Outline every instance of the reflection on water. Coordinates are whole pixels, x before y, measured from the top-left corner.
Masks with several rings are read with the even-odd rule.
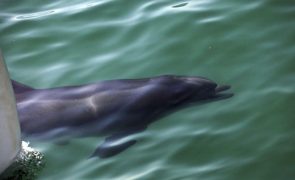
[[[30,13],[20,14],[18,14],[12,17],[13,20],[24,20],[37,19],[47,16],[59,14],[73,14],[85,11],[88,8],[94,7],[100,5],[104,3],[103,1],[99,2],[93,2],[81,3],[73,5],[67,6],[60,8],[53,9],[42,11]]]
[[[204,76],[222,83],[232,84],[236,96],[229,101],[212,103],[202,106],[189,108],[173,114],[154,124],[146,131],[138,137],[143,144],[135,146],[115,157],[105,160],[84,158],[104,139],[98,138],[77,139],[64,147],[49,143],[34,143],[46,156],[48,164],[39,179],[62,179],[74,177],[80,179],[93,179],[98,178],[106,179],[295,179],[293,155],[295,150],[293,141],[294,117],[292,96],[294,92],[294,69],[293,56],[295,49],[293,39],[294,25],[293,20],[295,7],[291,1],[220,1],[216,0],[206,1],[180,1],[176,0],[146,1],[140,0],[120,1],[107,0],[101,1],[35,1],[17,2],[4,0],[0,2],[0,43],[12,78],[38,88],[45,88],[94,82],[105,79],[137,78],[165,74],[198,75]]]

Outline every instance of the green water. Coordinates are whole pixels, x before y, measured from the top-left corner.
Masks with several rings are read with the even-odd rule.
[[[258,0],[254,1],[230,0],[192,0],[188,1],[170,0],[109,0],[91,1],[87,0],[59,1],[46,0],[42,1],[32,0],[23,1],[0,0],[0,44],[12,78],[34,87],[43,88],[87,83],[105,79],[136,78],[164,74],[197,75],[205,76],[218,82],[232,85],[235,96],[231,99],[185,109],[168,116],[153,124],[144,133],[138,134],[139,143],[119,155],[109,159],[87,158],[102,141],[103,137],[73,140],[69,145],[61,146],[44,142],[30,144],[46,154],[47,165],[40,175],[39,179],[163,179],[245,180],[295,180],[295,115],[294,111],[295,101],[295,44],[295,4],[293,0]]]

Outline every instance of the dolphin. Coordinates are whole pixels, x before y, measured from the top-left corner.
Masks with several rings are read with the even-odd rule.
[[[91,84],[43,89],[36,89],[13,80],[12,83],[17,104],[22,135],[25,138],[29,138],[41,140],[53,140],[60,143],[64,143],[72,138],[95,136],[106,136],[104,142],[96,148],[92,156],[98,156],[102,158],[110,157],[118,154],[130,147],[136,143],[136,139],[128,138],[131,135],[144,131],[151,123],[179,109],[189,106],[228,98],[234,95],[226,91],[231,87],[227,85],[218,85],[213,81],[203,77],[195,76],[162,75],[154,77],[138,79],[124,79],[103,81]]]

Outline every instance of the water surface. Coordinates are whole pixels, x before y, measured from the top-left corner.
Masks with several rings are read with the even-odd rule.
[[[119,155],[109,159],[87,158],[98,144],[102,142],[103,138],[90,138],[73,140],[69,145],[61,146],[50,143],[32,142],[32,146],[36,147],[46,155],[47,165],[38,179],[182,179],[227,180],[246,179],[290,180],[295,178],[295,120],[294,116],[295,68],[294,54],[295,4],[290,0],[277,1],[273,0],[248,1],[226,0],[192,0],[188,1],[170,0],[145,1],[141,0],[102,0],[98,1],[82,0],[67,1],[33,0],[22,1],[2,0],[0,4],[0,44],[12,78],[34,87],[44,88],[88,83],[106,79],[137,78],[164,74],[199,75],[207,77],[221,83],[232,84],[236,97],[226,100],[181,110],[151,125],[147,131],[138,135],[139,143]]]

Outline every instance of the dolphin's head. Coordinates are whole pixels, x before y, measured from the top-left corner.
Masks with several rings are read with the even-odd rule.
[[[233,96],[233,93],[229,92],[226,92],[230,89],[230,85],[219,85],[215,82],[206,78],[197,76],[190,77],[184,76],[183,76],[174,77],[182,82],[180,83],[182,84],[178,84],[178,88],[174,88],[176,93],[179,94],[178,102],[181,106],[181,104],[200,103],[208,102],[229,98]]]
[[[233,93],[227,91],[231,88],[230,87],[229,85],[219,85],[215,82],[206,78],[200,77],[194,77],[186,80],[187,83],[192,84],[192,86],[195,90],[196,91],[192,94],[193,98],[192,97],[193,101],[212,101],[224,99],[229,98],[233,96]]]

